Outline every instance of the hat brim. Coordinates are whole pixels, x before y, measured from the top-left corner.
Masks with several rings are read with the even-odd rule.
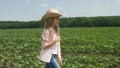
[[[43,15],[41,20],[47,20],[49,18],[54,17],[58,17],[63,16],[63,14],[55,13],[48,13],[44,15]]]

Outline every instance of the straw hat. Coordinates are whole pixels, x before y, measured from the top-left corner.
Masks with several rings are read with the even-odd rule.
[[[54,8],[53,8],[51,9],[50,9],[47,11],[46,12],[42,17],[42,18],[40,19],[45,20],[51,17],[59,17],[64,15],[60,13],[58,9]]]

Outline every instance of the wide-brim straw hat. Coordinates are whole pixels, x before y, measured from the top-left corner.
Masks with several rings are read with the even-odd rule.
[[[58,9],[54,8],[53,8],[51,9],[50,9],[47,11],[46,12],[42,17],[41,20],[45,20],[44,21],[48,19],[48,18],[55,17],[59,17],[64,15],[60,13]]]

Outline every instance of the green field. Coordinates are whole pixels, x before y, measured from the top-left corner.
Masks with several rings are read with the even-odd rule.
[[[63,62],[62,68],[119,68],[120,66],[120,27],[83,27],[81,28],[61,28],[61,48],[62,52]],[[44,63],[40,62],[37,58],[37,57],[39,54],[40,48],[41,50],[40,40],[42,29],[40,28],[34,28],[30,29],[0,29],[0,68],[44,68]]]

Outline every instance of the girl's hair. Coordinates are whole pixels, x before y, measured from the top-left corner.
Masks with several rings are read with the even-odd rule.
[[[45,25],[44,28],[47,29],[51,27],[54,29],[58,36],[60,36],[59,25],[59,20],[55,21],[54,22],[54,18],[58,18],[56,17],[52,17],[50,18],[45,21]],[[56,26],[55,23],[58,23]]]

